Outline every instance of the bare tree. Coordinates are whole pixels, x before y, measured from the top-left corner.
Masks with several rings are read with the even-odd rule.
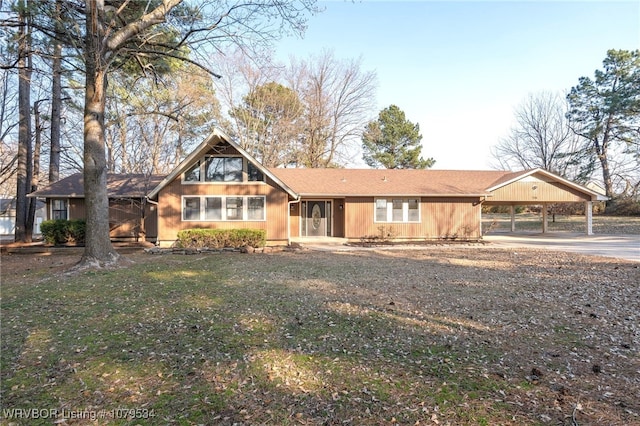
[[[288,84],[298,93],[305,107],[304,126],[299,142],[297,163],[301,166],[310,167],[325,167],[337,165],[344,156],[351,144],[359,144],[362,129],[371,118],[375,101],[376,73],[361,70],[361,60],[339,61],[331,51],[326,51],[305,61],[297,61],[293,60],[288,72]]]
[[[147,63],[145,55],[167,56],[189,62],[194,61],[185,55],[187,45],[194,51],[209,46],[220,46],[225,43],[243,44],[253,42],[264,42],[275,36],[284,28],[303,29],[305,12],[314,10],[315,0],[304,0],[281,2],[262,0],[248,2],[238,1],[205,1],[180,8],[182,0],[164,0],[154,8],[141,15],[126,14],[129,2],[123,2],[119,8],[107,8],[103,0],[87,2],[85,9],[86,21],[83,51],[85,60],[86,78],[84,145],[84,177],[87,220],[86,247],[80,266],[100,266],[117,262],[118,256],[110,242],[109,234],[107,189],[106,185],[107,165],[105,151],[104,117],[106,94],[107,71],[118,57],[136,57],[142,64]],[[154,31],[163,27],[181,34],[173,40],[167,40]],[[199,66],[206,68],[204,62]]]
[[[5,198],[10,194],[14,195],[16,187],[15,177],[17,170],[17,146],[9,141],[15,139],[15,131],[19,121],[14,120],[18,106],[17,103],[17,91],[11,89],[15,84],[15,75],[8,70],[0,70],[0,197]]]
[[[567,103],[560,94],[548,92],[540,92],[535,94],[531,94],[515,109],[514,114],[515,123],[509,134],[500,141],[493,149],[493,157],[498,162],[498,167],[504,169],[519,168],[530,169],[538,167],[573,179],[580,178],[578,170],[577,151],[580,140],[571,129],[569,121],[566,117]],[[582,176],[580,180],[584,180],[590,176]]]
[[[153,79],[135,75],[131,76],[121,72],[117,72],[118,78],[109,87],[109,95],[107,101],[107,120],[105,124],[108,168],[110,172],[155,174],[168,172],[183,159],[184,155],[206,134],[210,133],[220,116],[220,109],[211,80],[211,76],[192,64],[177,63],[172,65],[171,74],[157,76]]]

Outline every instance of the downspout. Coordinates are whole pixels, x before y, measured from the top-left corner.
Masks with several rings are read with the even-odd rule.
[[[294,203],[300,203],[301,199],[300,195],[297,195],[295,200],[289,201],[288,200],[287,207],[287,245],[290,246],[291,244],[290,223],[290,214],[291,208]]]

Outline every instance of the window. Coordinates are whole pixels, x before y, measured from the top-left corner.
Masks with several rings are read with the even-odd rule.
[[[196,182],[200,181],[200,162],[197,162],[190,170],[185,173],[184,177],[184,181],[192,182]]]
[[[209,221],[210,220],[222,220],[222,197],[206,197],[205,200],[205,220]]]
[[[387,221],[387,200],[385,199],[377,199],[376,202],[376,221],[379,222],[383,222]]]
[[[407,200],[408,204],[408,221],[411,222],[420,222],[419,201],[418,199],[409,199]]]
[[[51,216],[53,220],[61,219],[66,221],[68,217],[67,212],[67,200],[61,199],[53,199],[51,206],[52,212]]]
[[[183,205],[183,210],[182,221],[264,221],[266,216],[266,200],[264,196],[231,197],[217,196],[213,197],[209,196],[185,196],[182,201]]]
[[[184,203],[183,216],[184,220],[200,220],[200,197],[184,197]]]
[[[265,214],[265,197],[248,197],[248,220],[264,220]]]
[[[243,220],[243,197],[226,197],[226,220]]]
[[[211,182],[215,183],[220,182],[264,182],[264,175],[257,166],[247,161],[242,157],[224,157],[206,156],[203,160],[199,161],[184,173],[183,178],[183,182]],[[245,176],[244,164],[246,162],[246,179]]]
[[[404,204],[402,199],[393,199],[392,202],[392,221],[395,222],[402,222],[403,220],[403,204]]]
[[[240,157],[207,157],[206,162],[205,181],[214,182],[243,182],[243,159]]]
[[[375,199],[375,222],[420,222],[420,199]]]
[[[247,168],[248,181],[264,181],[264,176],[262,172],[253,164],[249,162],[248,161]]]

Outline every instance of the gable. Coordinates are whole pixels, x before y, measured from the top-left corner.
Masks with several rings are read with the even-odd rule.
[[[266,168],[262,166],[259,162],[237,144],[227,135],[221,131],[216,129],[167,176],[149,193],[148,198],[155,199],[163,188],[175,181],[179,179],[185,179],[185,173],[194,170],[194,168],[199,168],[201,173],[207,172],[202,168],[206,166],[207,158],[227,158],[238,157],[243,159],[243,173],[249,173],[248,167],[253,167],[266,178],[269,179],[286,192],[293,198],[297,198],[298,195]],[[206,181],[206,177],[201,176],[197,179],[200,183]]]
[[[530,204],[534,203],[577,202],[607,200],[601,194],[551,173],[542,169],[535,169],[510,175],[508,180],[503,180],[488,189],[491,193],[490,203],[515,203]]]

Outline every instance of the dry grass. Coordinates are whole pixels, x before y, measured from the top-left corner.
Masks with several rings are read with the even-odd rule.
[[[66,276],[60,273],[79,257],[43,257],[5,256],[2,260],[2,424],[51,424],[53,419],[15,420],[15,409],[85,410],[105,415],[98,424],[355,424],[490,424],[640,425],[640,271],[638,263],[553,252],[497,249],[483,246],[437,247],[407,251],[368,250],[333,253],[303,251],[253,255],[229,254],[182,256],[129,255],[136,263],[127,269]],[[89,424],[89,420],[68,420],[67,424]]]

